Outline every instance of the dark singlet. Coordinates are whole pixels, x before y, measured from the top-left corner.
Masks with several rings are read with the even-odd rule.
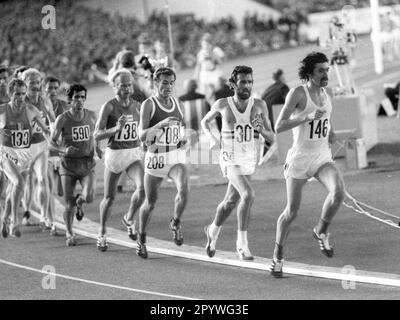
[[[114,150],[127,149],[135,148],[141,146],[138,137],[139,111],[139,104],[134,100],[130,98],[129,107],[123,107],[119,101],[115,98],[108,102],[113,106],[113,110],[109,115],[107,120],[106,129],[110,128],[115,127],[119,117],[122,115],[126,115],[127,120],[122,130],[113,136],[109,138],[108,142],[107,147]]]
[[[71,111],[64,112],[61,116],[65,118],[65,119],[62,131],[62,137],[63,145],[66,147],[72,146],[78,148],[78,151],[73,154],[69,154],[67,158],[92,158],[94,155],[94,142],[93,135],[95,124],[92,116],[93,112],[87,109],[83,109],[84,113],[84,118],[80,121],[74,120]]]
[[[19,149],[29,148],[31,144],[32,133],[32,129],[28,118],[26,108],[21,114],[17,116],[12,113],[11,106],[8,104],[5,105],[6,110],[5,114],[6,124],[4,128],[10,130],[10,135],[6,134],[0,128],[0,144],[5,146],[14,148]]]
[[[53,110],[56,118],[63,113],[69,109],[69,106],[67,102],[63,100],[59,99],[56,99],[54,103],[52,101]]]
[[[153,113],[151,119],[149,123],[149,127],[153,127],[160,122],[165,119],[172,116],[178,118],[179,120],[162,129],[162,133],[155,140],[154,144],[151,145],[148,150],[154,153],[158,153],[169,152],[180,148],[181,144],[181,140],[183,135],[183,131],[184,121],[182,112],[180,109],[179,103],[176,98],[171,97],[172,103],[172,108],[168,109],[162,106],[158,99],[154,96],[149,98],[153,104]]]

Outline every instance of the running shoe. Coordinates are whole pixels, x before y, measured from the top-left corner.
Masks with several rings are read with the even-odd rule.
[[[98,250],[102,251],[103,252],[107,251],[108,247],[108,243],[105,235],[103,236],[99,236],[97,240],[97,246]]]
[[[148,257],[148,254],[146,246],[146,234],[139,234],[139,236],[137,240],[137,245],[136,254],[142,258],[145,259]]]
[[[255,260],[248,247],[249,246],[244,246],[242,247],[237,247],[237,249],[236,250],[240,260],[249,261]]]
[[[3,238],[7,238],[9,234],[9,221],[7,219],[3,219],[1,226],[1,233]]]
[[[52,230],[51,229],[52,224],[45,218],[43,218],[41,217],[39,223],[39,225],[44,233],[46,231],[48,230]]]
[[[57,236],[58,234],[57,229],[54,223],[53,225],[52,223],[51,227],[50,232],[49,232],[51,236]]]
[[[83,219],[84,215],[84,211],[82,209],[82,205],[80,204],[78,204],[78,200],[80,196],[80,194],[77,194],[76,197],[76,201],[75,199],[76,205],[76,218],[79,222],[80,221]]]
[[[282,278],[283,272],[282,274],[283,264],[283,260],[273,259],[272,258],[272,262],[270,268],[270,274],[276,278]]]
[[[170,221],[170,228],[172,232],[173,239],[176,245],[180,246],[182,245],[184,241],[183,236],[181,225],[179,219],[175,219],[173,217]]]
[[[9,232],[10,235],[18,238],[21,237],[21,232],[19,228],[19,225],[18,224],[10,223]]]
[[[318,242],[320,249],[324,255],[330,258],[333,257],[334,253],[333,247],[329,245],[329,238],[330,234],[323,234],[322,232],[319,236],[316,231],[316,227],[314,227],[313,232],[313,236]]]
[[[23,218],[21,224],[24,225],[31,225],[30,220],[29,222],[30,216],[30,211],[25,211],[23,215]]]
[[[74,235],[70,236],[67,236],[66,241],[66,246],[68,247],[72,246],[76,246],[76,239]]]
[[[207,225],[204,227],[204,231],[206,235],[207,239],[207,243],[205,248],[207,254],[210,258],[214,256],[216,252],[215,245],[216,241],[215,240],[213,241],[210,236],[209,233],[209,225]]]
[[[133,223],[134,224],[130,224],[126,218],[126,215],[124,215],[122,219],[122,222],[125,226],[127,228],[128,236],[131,240],[135,241],[137,240],[137,236],[135,220]]]

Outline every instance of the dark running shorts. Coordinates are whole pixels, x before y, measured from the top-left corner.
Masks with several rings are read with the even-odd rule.
[[[86,176],[92,172],[94,172],[94,168],[96,164],[95,160],[92,158],[62,158],[61,161],[61,165],[59,169],[59,172],[60,176],[66,176],[65,175],[74,177],[81,178]]]

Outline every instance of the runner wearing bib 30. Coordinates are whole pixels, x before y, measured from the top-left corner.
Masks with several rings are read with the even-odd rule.
[[[188,187],[186,161],[186,150],[182,149],[185,144],[184,137],[182,105],[176,98],[172,97],[172,92],[176,78],[176,74],[172,69],[165,67],[161,67],[155,71],[153,76],[156,94],[143,102],[140,113],[139,131],[141,140],[144,141],[148,148],[145,158],[145,174],[144,178],[145,196],[145,200],[140,209],[140,217],[139,232],[137,254],[143,258],[147,258],[146,239],[146,228],[157,199],[157,191],[164,178],[168,176],[172,179],[176,186],[177,192],[173,216],[170,222],[170,226],[175,244],[182,245],[183,241],[180,219],[187,203]]]
[[[100,159],[102,151],[97,148],[97,144],[93,137],[95,125],[97,119],[96,114],[92,111],[84,108],[84,104],[87,94],[87,89],[83,86],[79,84],[72,84],[66,93],[71,104],[71,109],[63,113],[57,118],[51,140],[52,144],[55,148],[63,150],[60,171],[64,194],[64,199],[67,204],[64,213],[64,220],[66,227],[66,246],[76,246],[76,240],[72,230],[74,215],[74,209],[76,206],[76,216],[78,221],[82,219],[84,214],[82,207],[84,202],[89,203],[93,201],[95,184],[95,175],[94,168],[96,164],[94,158],[95,149]],[[74,195],[77,180],[82,185],[82,194]],[[61,146],[57,143],[61,135]]]
[[[26,84],[22,80],[14,79],[8,84],[11,101],[6,104],[0,105],[0,169],[7,177],[9,181],[7,192],[7,198],[1,225],[1,232],[3,237],[7,237],[9,233],[19,238],[20,234],[17,212],[22,195],[26,176],[28,170],[32,159],[30,148],[32,136],[32,122],[37,121],[38,125],[44,130],[45,134],[49,134],[44,123],[42,123],[40,115],[36,109],[25,102],[25,98],[27,90]],[[11,214],[11,220],[8,219]]]
[[[255,197],[253,188],[250,183],[250,179],[255,170],[259,148],[258,139],[260,134],[268,141],[273,143],[274,137],[268,118],[268,111],[265,102],[251,97],[253,82],[252,68],[245,66],[236,66],[230,79],[231,86],[236,94],[232,97],[220,99],[215,102],[210,111],[202,120],[203,129],[210,139],[212,149],[221,145],[220,164],[224,177],[228,177],[229,183],[224,200],[219,205],[213,223],[204,228],[207,237],[206,252],[209,257],[214,257],[216,244],[222,225],[238,204],[237,217],[238,226],[236,247],[239,258],[243,260],[252,260],[253,257],[248,247],[247,232],[249,224],[250,212]],[[222,122],[221,138],[213,136],[210,129],[210,122],[214,119],[221,114]]]
[[[282,277],[283,255],[283,247],[288,234],[290,225],[296,217],[299,210],[303,188],[309,178],[314,177],[328,190],[328,195],[323,206],[319,222],[313,230],[312,235],[317,241],[322,253],[328,257],[333,257],[333,249],[329,242],[328,227],[339,208],[344,198],[344,183],[341,173],[333,162],[329,142],[333,141],[333,132],[331,126],[331,119],[332,105],[330,99],[325,90],[328,83],[329,60],[323,53],[312,52],[303,59],[299,71],[299,76],[306,84],[295,88],[289,92],[282,110],[276,122],[276,133],[292,129],[294,142],[288,153],[285,165],[285,173],[287,192],[287,205],[277,222],[276,241],[271,270],[271,274],[276,277]]]
[[[108,246],[106,236],[106,222],[111,213],[111,209],[114,201],[118,180],[122,172],[126,172],[129,178],[134,181],[136,188],[131,198],[130,206],[126,215],[123,216],[122,221],[127,228],[129,237],[133,240],[137,239],[136,229],[134,221],[134,214],[143,202],[144,198],[142,154],[142,150],[139,139],[138,131],[140,103],[130,98],[133,92],[133,77],[130,71],[126,69],[120,69],[115,72],[111,79],[116,97],[103,105],[100,111],[99,119],[96,125],[95,135],[95,139],[99,141],[108,138],[108,142],[104,157],[105,168],[104,173],[104,197],[100,204],[100,226],[97,244],[98,249],[102,251],[106,251]]]

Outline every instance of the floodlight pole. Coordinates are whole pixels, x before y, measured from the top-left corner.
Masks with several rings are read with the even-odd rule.
[[[381,40],[381,30],[379,14],[379,0],[370,0],[371,12],[372,30],[371,39],[373,44],[374,56],[375,71],[377,74],[381,74],[384,68],[383,63],[382,45]]]
[[[172,34],[172,29],[170,16],[169,5],[169,0],[165,0],[165,5],[167,16],[168,32],[169,38],[169,42],[171,58],[171,65],[173,69],[174,67],[174,50]]]

